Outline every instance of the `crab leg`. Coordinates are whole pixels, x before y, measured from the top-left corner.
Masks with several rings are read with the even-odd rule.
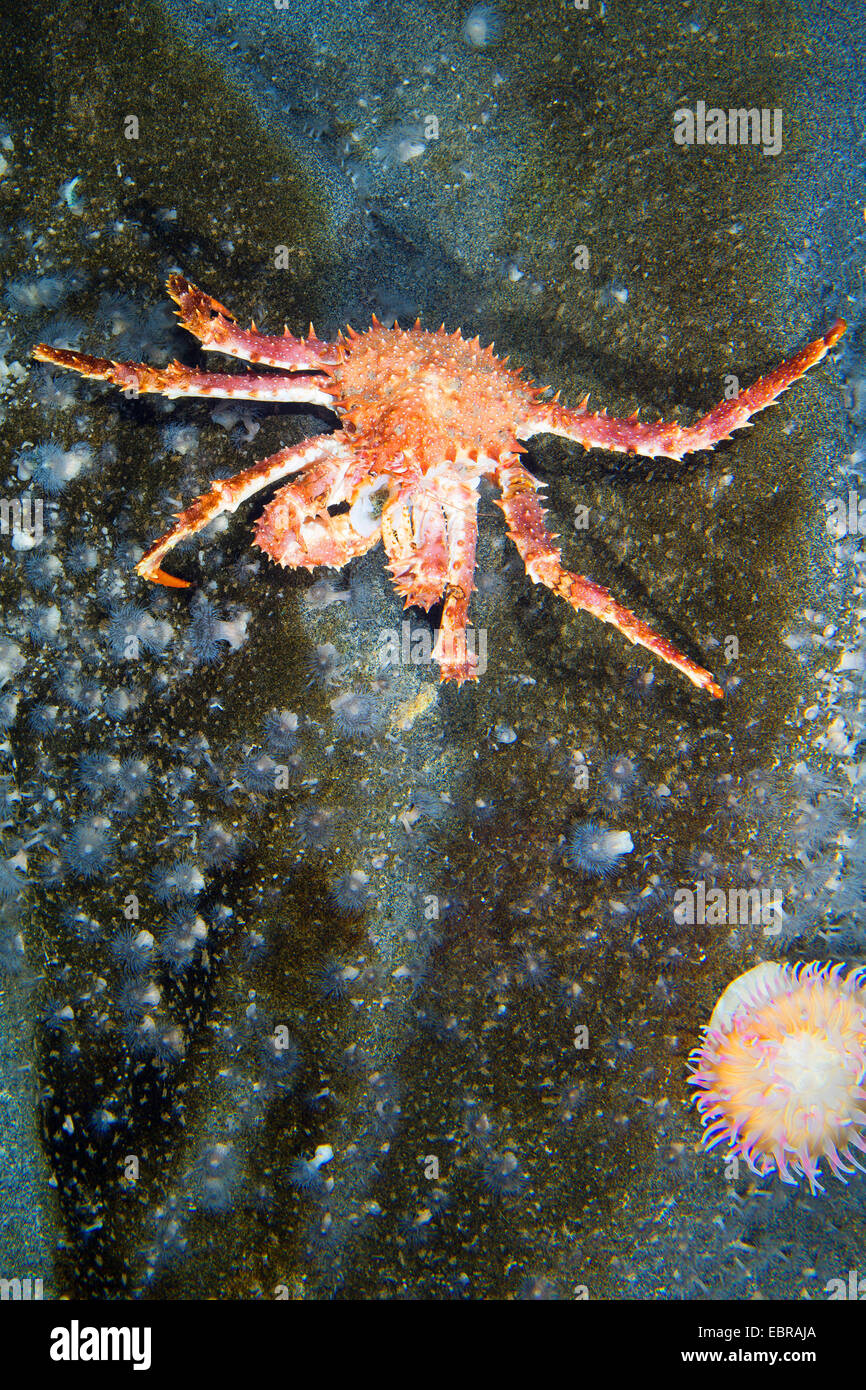
[[[416,479],[383,508],[381,531],[395,590],[404,600],[404,607],[417,606],[426,611],[441,599],[448,579],[448,557],[446,521],[439,493],[435,490],[426,492]]]
[[[292,375],[217,374],[190,369],[175,361],[165,368],[155,368],[143,363],[116,362],[70,350],[39,344],[32,349],[32,356],[38,360],[76,371],[83,376],[109,382],[121,389],[132,391],[136,394],[155,393],[171,398],[198,396],[269,401],[276,403],[308,403],[333,407],[333,396],[322,388],[326,380],[323,376],[300,373]]]
[[[283,335],[262,335],[253,326],[250,331],[241,330],[229,310],[179,274],[171,274],[167,283],[169,294],[179,306],[178,318],[182,326],[196,337],[206,349],[222,352],[233,357],[289,370],[313,369],[337,362],[336,346],[319,340],[314,336],[312,325],[307,340],[294,338],[285,331]]]
[[[327,509],[356,497],[369,473],[369,463],[341,443],[339,436],[330,436],[334,449],[312,462],[301,478],[279,489],[255,524],[255,543],[280,565],[311,570],[319,566],[341,568],[348,560],[364,553],[379,542],[381,525],[366,516],[361,531],[355,526],[362,521],[352,512],[331,516]]]
[[[221,514],[234,512],[245,500],[281,477],[298,472],[328,456],[342,454],[343,446],[331,436],[315,436],[296,445],[285,448],[250,468],[226,480],[214,480],[211,491],[200,497],[178,515],[175,525],[150,548],[135,568],[143,578],[172,587],[190,587],[189,583],[166,573],[160,566],[165,554],[182,540],[198,532]]]
[[[582,444],[584,448],[599,447],[609,451],[679,459],[692,452],[710,449],[750,422],[750,418],[773,403],[778,397],[826,355],[844,333],[847,325],[840,318],[827,332],[733,399],[722,402],[694,425],[683,427],[675,422],[641,423],[634,417],[625,420],[588,412],[582,407],[569,409],[554,402],[543,402],[533,406],[516,432],[521,440],[539,433],[552,433]]]
[[[440,495],[446,519],[448,557],[444,606],[441,617],[438,637],[431,656],[439,664],[441,681],[453,680],[459,685],[468,680],[478,680],[478,654],[469,652],[466,637],[469,601],[474,588],[478,494],[474,488],[454,478]]]
[[[692,661],[630,611],[616,602],[607,590],[587,579],[562,569],[561,555],[546,527],[544,513],[536,495],[536,483],[526,469],[518,463],[502,464],[495,472],[496,481],[502,492],[501,507],[507,520],[509,534],[524,561],[527,574],[536,583],[541,583],[562,597],[578,611],[585,611],[617,628],[630,642],[644,647],[681,672],[694,684],[716,698],[722,698],[723,692],[710,673]]]

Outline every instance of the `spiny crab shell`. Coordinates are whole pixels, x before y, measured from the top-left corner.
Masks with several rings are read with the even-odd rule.
[[[614,418],[587,410],[587,399],[571,410],[511,369],[491,349],[454,333],[384,327],[376,322],[363,334],[350,329],[333,343],[295,337],[241,330],[227,308],[176,273],[167,281],[181,323],[208,348],[273,370],[235,375],[196,370],[175,362],[161,369],[39,344],[34,357],[137,392],[325,405],[339,417],[341,428],[283,449],[229,479],[217,481],[178,516],[175,525],[150,547],[137,568],[144,578],[182,588],[187,584],[161,568],[168,550],[274,482],[282,484],[256,523],[255,542],[280,565],[310,569],[321,565],[340,568],[382,540],[396,588],[407,606],[443,606],[434,654],[442,680],[476,680],[478,660],[465,639],[474,582],[479,479],[486,475],[499,490],[507,527],[531,579],[558,594],[572,606],[616,627],[630,642],[645,647],[715,698],[723,694],[713,677],[593,581],[565,570],[538,496],[539,486],[522,461],[523,442],[540,433],[553,433],[588,447],[676,459],[726,440],[826,355],[847,327],[842,321],[732,400],[723,401],[693,425]]]

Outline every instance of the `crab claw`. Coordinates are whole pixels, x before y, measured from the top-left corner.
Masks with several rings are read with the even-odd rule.
[[[140,565],[137,570],[145,578],[152,582],[174,588],[183,588],[192,587],[190,582],[179,578],[168,573],[161,568],[158,568],[154,571],[144,571]]]

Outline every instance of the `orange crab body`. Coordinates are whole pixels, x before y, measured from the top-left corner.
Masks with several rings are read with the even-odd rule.
[[[340,567],[382,541],[396,589],[407,604],[427,609],[443,601],[439,638],[433,652],[443,680],[477,679],[478,658],[467,649],[465,633],[474,581],[479,479],[486,476],[499,488],[508,530],[533,581],[547,586],[574,607],[613,625],[631,642],[647,648],[715,698],[723,694],[710,673],[683,654],[594,582],[564,569],[538,497],[538,485],[522,462],[522,442],[539,433],[554,433],[588,447],[677,459],[697,450],[710,449],[767,406],[827,353],[846,328],[842,321],[733,400],[723,402],[692,426],[624,420],[562,406],[479,343],[444,331],[374,327],[327,344],[311,335],[306,339],[241,330],[226,308],[177,274],[167,282],[182,324],[208,348],[273,370],[236,375],[196,371],[176,362],[164,369],[113,361],[40,344],[34,357],[139,392],[326,405],[340,419],[340,429],[284,449],[227,480],[217,482],[178,516],[175,525],[150,548],[137,567],[143,578],[179,587],[187,585],[162,569],[162,560],[173,546],[272,483],[282,483],[256,523],[254,542],[278,564],[297,568]]]

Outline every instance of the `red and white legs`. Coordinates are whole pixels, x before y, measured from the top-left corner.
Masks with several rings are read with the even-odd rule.
[[[109,382],[119,388],[139,394],[154,393],[170,398],[189,397],[210,397],[264,401],[275,403],[310,403],[333,408],[333,396],[323,388],[326,378],[320,375],[299,372],[292,375],[242,374],[209,373],[186,367],[176,361],[163,368],[156,368],[144,363],[118,362],[70,350],[38,344],[31,354],[38,360],[75,371],[85,377]]]
[[[679,670],[694,684],[716,698],[721,698],[723,693],[711,674],[692,661],[630,611],[615,601],[607,590],[587,579],[563,569],[560,552],[556,547],[545,523],[544,513],[536,495],[536,483],[526,469],[517,462],[498,467],[495,477],[502,494],[500,505],[505,515],[509,533],[523,559],[527,574],[534,582],[543,584],[566,600],[576,611],[584,611],[617,628],[628,641],[644,647],[665,662]]]
[[[233,315],[220,303],[178,274],[172,274],[167,282],[169,294],[179,306],[178,318],[182,326],[196,337],[206,349],[218,351],[242,360],[269,365],[288,371],[324,369],[338,359],[335,345],[319,340],[314,336],[312,326],[307,339],[295,338],[286,332],[282,335],[262,335],[253,327],[248,332],[239,328]]]
[[[446,582],[438,637],[431,656],[439,664],[441,681],[454,680],[458,685],[468,680],[478,680],[479,652],[469,650],[466,633],[469,603],[474,587],[477,534],[477,516],[478,494],[476,489],[455,477],[441,497],[446,521],[447,553]]]
[[[328,509],[353,500],[369,476],[369,465],[362,456],[356,455],[336,435],[320,438],[320,456],[311,461],[300,478],[278,490],[255,524],[255,544],[281,566],[311,570],[319,566],[342,568],[349,560],[365,553],[380,541],[381,527],[362,510],[357,522],[351,509],[332,516]]]
[[[172,398],[193,396],[318,404],[331,407],[334,399],[326,387],[328,365],[336,362],[337,347],[314,338],[312,328],[307,340],[285,335],[263,335],[256,330],[242,331],[225,307],[179,275],[169,276],[169,293],[179,306],[178,321],[207,348],[239,359],[282,369],[284,375],[212,373],[191,369],[176,361],[161,369],[143,363],[120,362],[38,343],[31,354],[38,360],[78,372],[85,377],[107,381],[122,389],[140,394],[155,393]]]
[[[516,432],[521,440],[540,433],[552,433],[579,443],[585,448],[597,447],[608,451],[680,459],[690,453],[714,448],[716,444],[730,437],[733,431],[746,426],[754,415],[766,408],[828,353],[846,330],[846,323],[840,318],[825,335],[808,344],[798,353],[732,399],[721,403],[694,425],[682,427],[675,422],[641,423],[635,417],[623,419],[588,412],[583,408],[570,409],[555,402],[542,402],[532,407]]]
[[[150,548],[135,568],[143,578],[172,587],[189,587],[188,582],[170,575],[161,568],[163,557],[179,542],[201,530],[221,514],[234,512],[244,501],[280,478],[300,471],[327,457],[342,456],[342,447],[333,436],[318,436],[286,448],[229,479],[214,481],[210,491],[200,497],[178,515],[175,525]]]
[[[381,532],[395,586],[407,606],[417,605],[426,611],[445,596],[438,635],[431,654],[440,669],[440,680],[462,682],[479,678],[478,655],[468,649],[466,632],[469,601],[473,591],[477,532],[477,490],[455,474],[447,477],[438,472],[435,487],[426,492],[422,483],[390,501],[383,511]]]

